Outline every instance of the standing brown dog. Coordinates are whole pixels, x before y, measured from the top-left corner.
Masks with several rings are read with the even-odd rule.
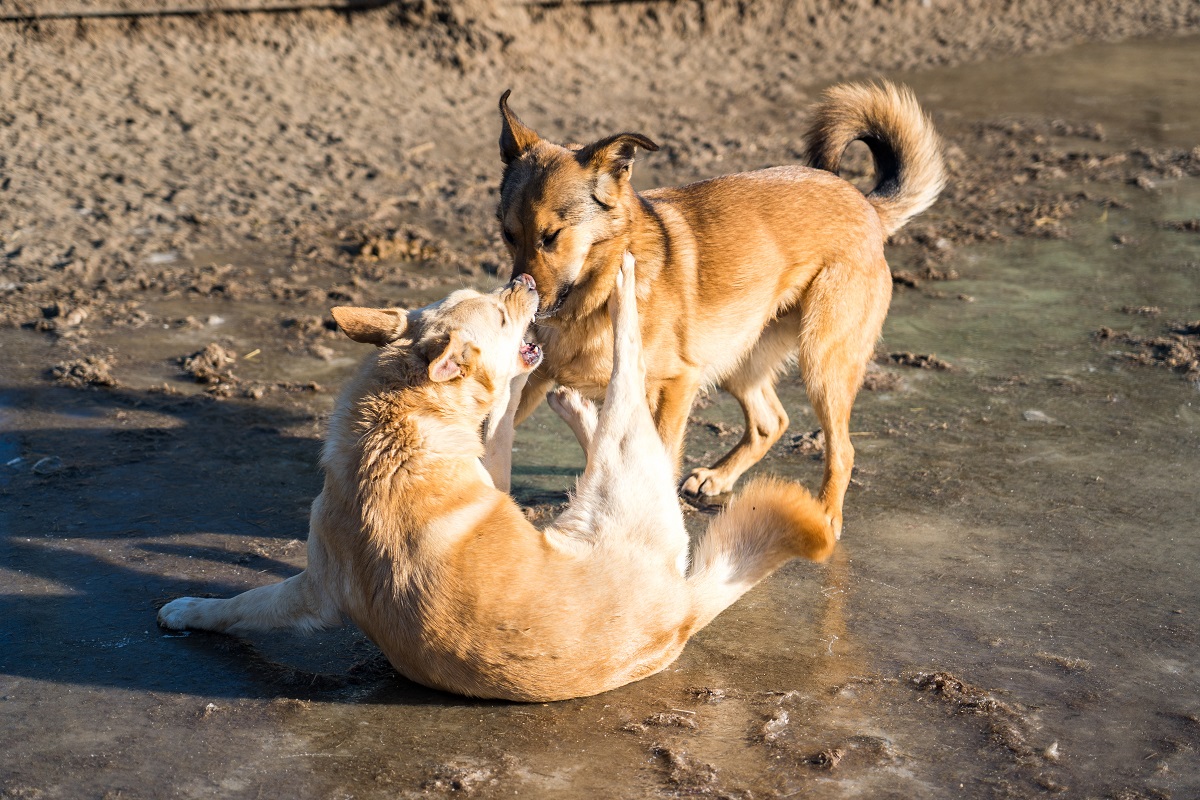
[[[636,193],[629,181],[636,148],[658,150],[656,143],[638,133],[620,133],[584,146],[563,147],[542,139],[508,110],[508,92],[499,100],[503,121],[499,147],[505,165],[498,215],[516,273],[529,273],[536,280],[544,311],[535,328],[546,358],[522,392],[515,421],[525,419],[555,382],[601,399],[611,372],[611,328],[605,310],[625,251],[637,258],[637,291],[648,376],[648,397],[659,434],[678,465],[686,420],[699,388],[716,383],[741,403],[747,426],[741,441],[712,467],[692,470],[682,489],[693,495],[721,495],[780,438],[789,420],[773,388],[779,371],[795,357],[826,438],[826,462],[821,494],[829,525],[840,536],[843,500],[854,462],[848,427],[851,409],[888,309],[892,282],[884,254],[884,240],[934,201],[945,181],[939,139],[910,91],[886,84],[837,86],[827,92],[806,135],[808,166],[786,166],[720,177],[682,187]],[[857,139],[867,144],[874,158],[878,184],[866,197],[835,173],[846,147]]]

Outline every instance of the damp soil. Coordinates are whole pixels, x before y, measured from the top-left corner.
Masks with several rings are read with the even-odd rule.
[[[1200,114],[1194,102],[1200,23],[1193,4],[985,4],[627,4],[526,8],[516,3],[400,3],[364,13],[0,26],[0,642],[0,797],[1018,797],[1179,798],[1200,795],[1200,590],[1196,589],[1200,400],[1196,355],[1200,297]],[[951,181],[937,205],[898,234],[888,249],[897,293],[851,427],[858,457],[841,544],[827,565],[790,564],[705,628],[665,673],[595,698],[535,706],[465,700],[405,682],[354,629],[237,638],[159,631],[155,609],[178,595],[226,596],[302,569],[308,504],[320,489],[319,443],[336,391],[363,352],[332,329],[331,304],[419,305],[462,285],[493,286],[506,272],[493,218],[498,170],[495,100],[506,87],[525,122],[562,141],[636,128],[663,146],[634,169],[642,187],[798,160],[806,105],[832,80],[880,75],[911,84],[945,136]],[[547,521],[560,506],[583,460],[568,430],[543,408],[517,433],[514,492],[533,521]],[[824,444],[797,377],[779,384],[793,426],[757,469],[818,485]],[[730,398],[713,391],[695,404],[686,463],[709,463],[738,441],[743,420]],[[715,507],[685,507],[690,529],[702,530]],[[844,174],[869,181],[861,152]]]

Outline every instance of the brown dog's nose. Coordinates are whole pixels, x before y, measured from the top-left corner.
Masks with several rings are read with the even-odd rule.
[[[523,273],[516,276],[513,280],[526,286],[530,291],[536,291],[536,283],[532,276],[526,273]]]

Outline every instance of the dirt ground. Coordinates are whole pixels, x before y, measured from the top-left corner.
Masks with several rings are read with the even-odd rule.
[[[1174,582],[1198,563],[1187,533],[1198,457],[1200,126],[1137,128],[1134,106],[979,108],[1053,76],[1048,59],[1072,45],[1156,37],[1165,52],[1200,28],[1196,2],[724,2],[541,3],[403,0],[372,11],[0,24],[0,721],[0,792],[6,797],[381,797],[434,795],[808,797],[1184,797],[1200,791],[1197,659],[1196,592]],[[152,625],[155,607],[179,594],[227,595],[302,567],[306,508],[320,487],[316,454],[334,392],[360,352],[332,328],[329,305],[419,305],[461,285],[489,286],[508,273],[495,219],[499,93],[544,137],[573,142],[636,129],[662,145],[635,167],[635,184],[648,187],[799,160],[807,107],[831,81],[885,74],[911,80],[945,138],[950,181],[937,206],[896,235],[888,251],[898,295],[856,416],[860,461],[848,505],[846,546],[820,575],[790,568],[715,623],[668,675],[592,700],[528,708],[462,701],[400,681],[362,637],[347,630],[307,639],[165,636]],[[568,434],[542,415],[518,439],[515,494],[537,520],[550,516],[580,463]],[[741,415],[715,394],[695,409],[688,459],[712,458],[736,442]],[[823,442],[801,410],[765,465],[816,485]],[[1131,543],[1146,527],[1170,537],[1171,563],[1138,562]],[[1029,63],[1021,86],[997,86],[972,65]],[[1003,482],[1014,472],[1037,503],[1017,504]],[[1120,734],[1103,735],[1107,707],[1124,708]],[[1048,526],[1056,533],[1032,553],[1024,535]],[[790,409],[805,405],[794,378],[781,392]],[[844,174],[867,181],[861,152]],[[1071,62],[1101,72],[1108,54]],[[1042,611],[1062,600],[1065,618],[1048,621]],[[967,73],[978,98],[959,97]]]

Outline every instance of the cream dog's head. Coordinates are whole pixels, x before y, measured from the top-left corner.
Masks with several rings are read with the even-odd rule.
[[[532,278],[521,273],[506,286],[487,295],[470,289],[456,291],[440,302],[415,310],[338,307],[331,311],[340,328],[353,340],[382,347],[378,360],[379,370],[393,372],[404,384],[433,386],[441,396],[454,395],[453,401],[463,404],[455,410],[471,413],[491,407],[516,376],[536,369],[542,358],[540,347],[525,340],[526,333],[539,305],[535,283]]]
[[[528,273],[535,279],[540,292],[542,316],[554,316],[571,303],[574,290],[596,280],[605,283],[605,299],[611,286],[611,275],[593,274],[600,265],[616,270],[626,247],[623,236],[629,225],[630,205],[640,202],[629,184],[636,147],[654,151],[659,146],[639,133],[620,133],[584,146],[561,146],[544,140],[512,114],[507,105],[508,91],[500,99],[501,122],[500,151],[505,167],[501,185],[498,213],[503,238],[513,259],[513,273]],[[594,258],[597,249],[611,248],[613,258]]]

